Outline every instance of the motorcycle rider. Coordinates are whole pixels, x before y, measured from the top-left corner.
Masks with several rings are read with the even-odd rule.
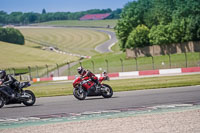
[[[11,93],[8,95],[10,98],[14,98],[15,97],[14,92],[15,90],[19,91],[16,89],[19,89],[20,82],[15,79],[15,78],[8,74],[7,75],[5,70],[0,70],[0,78],[1,84],[3,84],[6,89],[8,93],[6,94]]]
[[[100,88],[100,84],[97,77],[89,70],[85,69],[82,67],[78,67],[77,69],[78,73],[82,76],[82,78],[88,77],[89,78],[96,83],[96,89],[97,87],[96,91]]]

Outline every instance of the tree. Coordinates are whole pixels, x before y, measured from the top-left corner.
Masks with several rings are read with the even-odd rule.
[[[25,13],[19,12],[13,12],[9,14],[5,13],[7,12],[0,11],[0,25],[11,23],[9,24],[25,24],[41,22],[57,20],[79,20],[80,18],[81,17],[87,14],[96,14],[107,13],[111,13],[111,15],[109,19],[118,18],[119,18],[120,10],[122,9],[118,9],[115,11],[113,11],[109,8],[105,9],[93,9],[85,11],[77,12],[57,12],[47,13],[45,9],[43,9],[41,14],[39,13],[29,12]]]
[[[133,29],[129,36],[127,41],[126,44],[126,48],[131,48],[142,47],[151,45],[149,43],[149,39],[148,37],[149,31],[148,27],[144,26],[146,25],[139,25],[134,29]]]
[[[124,7],[121,14],[121,18],[119,19],[115,28],[115,31],[120,43],[119,43],[121,50],[125,50],[128,47],[134,47],[137,45],[132,45],[131,40],[130,34],[134,34],[134,31],[138,25],[143,25],[147,26],[150,30],[148,37],[150,42],[145,44],[147,45],[149,44],[158,45],[166,44],[192,41],[196,41],[200,40],[200,0],[138,0],[131,2],[127,3]]]
[[[46,14],[46,10],[44,8],[42,11],[42,14]]]
[[[7,23],[7,18],[8,16],[6,12],[2,11],[0,11],[0,24],[4,24]]]
[[[0,41],[4,41],[6,42],[13,43],[21,45],[25,44],[24,43],[24,37],[18,29],[10,28],[0,28]]]
[[[151,6],[151,1],[149,0],[137,0],[139,1],[135,1],[127,3],[123,9],[121,14],[121,18],[119,19],[115,28],[116,34],[118,38],[120,43],[119,43],[121,50],[125,50],[125,46],[129,35],[132,31],[135,28],[139,25],[143,24],[146,25],[144,21],[144,16],[145,12],[149,12],[148,11]]]
[[[169,44],[170,41],[168,40],[170,40],[168,34],[167,35],[168,30],[168,26],[164,25],[160,25],[156,26],[153,26],[150,31],[149,36],[150,42],[152,45],[156,45]]]
[[[17,24],[21,23],[22,18],[23,14],[22,12],[14,12],[10,13],[8,18],[7,21],[9,23]]]
[[[122,11],[122,9],[119,9],[119,8],[111,12],[110,16],[106,18],[109,19],[119,19],[120,17],[120,15]]]

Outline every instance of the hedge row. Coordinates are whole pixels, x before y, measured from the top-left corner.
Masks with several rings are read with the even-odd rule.
[[[17,29],[11,28],[1,28],[0,26],[0,41],[9,42],[9,43],[13,43],[21,45],[24,45],[24,37],[22,33]]]

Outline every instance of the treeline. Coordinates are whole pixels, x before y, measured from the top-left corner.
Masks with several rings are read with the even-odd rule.
[[[109,19],[117,19],[121,16],[118,15],[120,14],[122,10],[121,9],[117,9],[112,11],[112,10],[108,8],[109,9],[101,9],[103,10],[97,9],[93,9],[85,11],[79,12],[57,12],[53,13],[49,12],[49,13],[44,9],[43,8],[42,13],[38,13],[30,12],[26,13],[20,12],[13,12],[9,14],[3,11],[0,11],[0,24],[25,24],[36,23],[49,21],[60,20],[80,20],[78,19],[86,14],[90,14],[107,13],[111,13]]]
[[[24,37],[22,33],[17,29],[11,28],[1,28],[0,26],[0,41],[9,42],[9,43],[13,43],[21,45],[25,44],[24,43]]]
[[[125,5],[121,14],[121,18],[119,19],[117,24],[115,28],[116,33],[120,42],[120,46],[121,50],[125,50],[127,48],[132,48],[148,46],[153,45],[158,45],[176,43],[191,41],[196,41],[200,40],[200,0],[138,0],[136,1],[130,2]]]

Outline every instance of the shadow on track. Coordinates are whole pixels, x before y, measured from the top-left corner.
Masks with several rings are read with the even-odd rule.
[[[9,108],[28,108],[38,106],[42,106],[40,105],[27,106],[21,105],[18,105],[14,106],[6,107],[6,106],[2,108],[2,109],[6,108],[4,109]]]
[[[84,100],[100,100],[101,98],[101,100],[105,99],[106,101],[108,99],[119,98],[117,97],[106,98],[100,97],[86,97],[88,98]]]

